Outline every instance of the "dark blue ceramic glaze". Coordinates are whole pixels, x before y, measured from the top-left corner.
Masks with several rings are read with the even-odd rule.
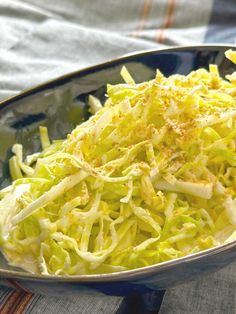
[[[47,125],[51,139],[63,138],[79,123],[89,117],[86,104],[89,93],[102,99],[105,97],[106,83],[118,83],[122,81],[119,75],[122,65],[126,66],[136,81],[140,82],[153,79],[157,68],[166,75],[178,73],[187,74],[191,71],[200,67],[207,68],[210,63],[217,64],[222,76],[235,70],[234,66],[224,58],[224,51],[231,47],[219,46],[201,46],[197,47],[184,47],[144,52],[127,56],[79,71],[67,75],[26,91],[19,95],[0,103],[0,186],[5,186],[9,183],[8,160],[11,154],[11,146],[16,142],[24,144],[26,154],[32,153],[39,150],[39,141],[38,126]],[[197,276],[218,270],[236,259],[236,242],[229,244],[176,260],[135,270],[112,274],[68,277],[42,276],[30,274],[18,269],[8,266],[4,258],[0,255],[0,283],[15,287],[21,287],[28,291],[56,295],[88,294],[103,295],[128,295],[138,293],[144,293],[154,290],[158,290],[173,286],[193,279]]]

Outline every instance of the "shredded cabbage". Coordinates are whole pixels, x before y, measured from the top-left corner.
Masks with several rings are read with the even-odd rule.
[[[87,121],[77,126],[66,139],[50,142],[46,127],[40,127],[42,152],[23,158],[23,146],[15,143],[12,150],[14,154],[9,163],[10,172],[13,180],[12,185],[0,191],[0,243],[2,252],[10,264],[21,267],[31,272],[53,275],[73,275],[117,272],[159,263],[198,252],[236,239],[236,74],[227,75],[228,80],[221,78],[216,65],[209,65],[209,71],[200,68],[186,76],[180,75],[165,76],[157,70],[156,76],[152,81],[136,84],[125,66],[120,71],[125,83],[107,86],[107,99],[103,107],[95,96],[89,96],[89,109],[93,116]],[[225,55],[236,64],[236,52],[228,51]]]

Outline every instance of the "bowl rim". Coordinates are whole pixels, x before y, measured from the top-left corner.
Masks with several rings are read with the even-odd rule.
[[[94,70],[101,69],[105,66],[113,64],[117,62],[126,61],[133,57],[140,56],[149,55],[160,52],[180,52],[189,49],[194,49],[198,50],[202,49],[206,50],[217,49],[217,48],[222,49],[236,49],[236,45],[230,44],[201,44],[199,45],[186,45],[166,47],[155,48],[153,49],[141,50],[128,53],[115,58],[108,59],[107,61],[101,62],[90,66],[84,67],[78,70],[67,73],[50,79],[41,83],[34,85],[31,87],[24,89],[15,95],[6,98],[0,101],[0,111],[4,107],[11,103],[21,99],[34,93],[39,92],[47,88],[52,85],[59,84],[63,85],[66,80],[72,79],[82,74],[86,74],[86,72],[90,72]]]
[[[182,266],[186,265],[198,260],[225,252],[230,251],[236,247],[236,240],[229,243],[221,245],[202,251],[182,257],[157,264],[134,269],[111,273],[87,275],[83,275],[63,276],[35,274],[19,270],[9,270],[0,268],[0,278],[6,278],[20,279],[32,281],[62,282],[91,283],[108,283],[120,281],[137,280],[145,276],[149,276],[163,271],[167,271],[181,265]],[[0,110],[14,102],[30,95],[44,90],[50,87],[48,85],[58,85],[63,84],[64,81],[68,80],[95,70],[101,69],[105,66],[114,64],[118,62],[126,61],[135,56],[143,56],[161,52],[179,52],[192,49],[200,50],[223,49],[236,49],[236,45],[226,44],[203,44],[199,45],[190,45],[176,46],[161,48],[150,49],[132,52],[113,59],[80,69],[76,71],[70,72],[24,90],[18,94],[0,101]]]

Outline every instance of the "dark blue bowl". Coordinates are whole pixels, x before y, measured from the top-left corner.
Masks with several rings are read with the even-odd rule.
[[[196,46],[194,47],[184,47],[142,52],[133,54],[69,74],[26,91],[1,103],[0,108],[0,180],[1,187],[9,184],[8,160],[11,153],[11,147],[16,142],[23,144],[27,154],[37,151],[39,147],[38,126],[43,125],[48,126],[50,137],[54,139],[65,137],[77,124],[89,116],[86,103],[88,95],[92,94],[100,98],[104,97],[107,83],[121,83],[120,72],[122,65],[126,65],[131,74],[137,82],[153,79],[157,68],[166,75],[177,73],[187,74],[191,71],[202,67],[207,68],[210,63],[217,64],[222,76],[235,70],[234,66],[224,58],[224,51],[232,47],[220,46]],[[182,258],[155,265],[133,270],[111,274],[74,276],[73,277],[36,275],[8,266],[4,258],[0,255],[0,276],[2,283],[19,287],[34,292],[50,294],[67,295],[82,293],[116,295],[125,295],[170,287],[194,279],[197,275],[201,275],[218,270],[236,259],[236,241],[229,244],[224,245]]]

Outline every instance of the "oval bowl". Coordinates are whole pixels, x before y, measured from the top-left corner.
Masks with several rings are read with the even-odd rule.
[[[0,103],[0,186],[5,186],[10,183],[8,168],[8,160],[11,154],[11,146],[17,142],[23,144],[27,155],[40,149],[38,127],[42,125],[47,125],[51,139],[63,138],[79,123],[89,117],[86,104],[88,95],[92,94],[100,98],[104,98],[107,83],[115,84],[121,82],[120,72],[122,65],[126,66],[136,81],[140,82],[153,79],[157,68],[166,75],[177,74],[187,74],[191,71],[200,68],[207,68],[210,63],[217,64],[222,76],[235,70],[235,66],[224,58],[224,51],[233,47],[216,45],[212,46],[192,46],[140,52],[132,54],[94,66],[68,74],[33,88]],[[88,294],[107,295],[126,295],[164,289],[193,279],[197,276],[206,274],[217,270],[227,265],[236,259],[236,241],[228,244],[213,248],[188,256],[159,264],[132,270],[110,274],[72,276],[74,277],[37,275],[28,273],[20,269],[14,268],[8,265],[3,256],[0,256],[0,283],[33,292],[56,295]]]

